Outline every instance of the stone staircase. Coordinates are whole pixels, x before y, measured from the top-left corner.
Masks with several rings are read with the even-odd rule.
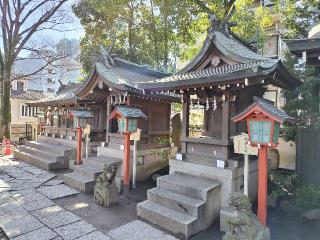
[[[14,151],[14,157],[17,159],[39,167],[45,170],[52,170],[68,168],[69,166],[69,160],[72,160],[76,158],[76,149],[63,145],[45,141],[28,141],[25,146],[21,146]]]
[[[157,178],[157,187],[147,191],[147,200],[138,204],[137,207],[137,215],[141,218],[166,230],[183,239],[188,239],[193,235],[211,226],[214,221],[219,218],[220,204],[220,192],[221,184],[213,180],[194,176],[184,173],[174,172],[172,174]]]
[[[94,189],[95,180],[96,176],[100,174],[103,170],[104,165],[113,163],[118,164],[122,163],[122,159],[105,156],[98,156],[94,157],[90,157],[87,159],[83,159],[83,164],[79,165],[73,165],[73,173],[64,174],[64,182],[68,185],[72,187],[80,190],[86,193],[92,193]],[[118,168],[118,172],[121,172],[121,168]]]

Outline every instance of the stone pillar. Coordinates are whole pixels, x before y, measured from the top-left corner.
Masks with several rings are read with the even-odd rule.
[[[189,116],[190,110],[189,101],[190,95],[188,94],[184,94],[184,101],[182,104],[182,137],[183,139],[189,136]],[[182,141],[181,148],[181,152],[185,154],[187,151],[187,143],[184,141]]]

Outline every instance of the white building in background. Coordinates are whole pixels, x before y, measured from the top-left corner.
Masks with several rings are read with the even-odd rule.
[[[56,48],[52,49],[46,49],[42,51],[51,51],[49,52],[42,52],[53,54],[62,59],[53,62],[55,66],[51,65],[44,67],[46,63],[45,60],[41,59],[36,55],[30,53],[29,58],[21,60],[15,62],[13,72],[15,76],[23,76],[31,74],[31,75],[14,81],[12,82],[11,97],[11,114],[12,118],[11,125],[11,137],[13,141],[20,141],[23,139],[34,139],[40,129],[38,119],[39,121],[39,115],[43,114],[39,108],[28,106],[28,102],[38,100],[55,94],[61,85],[65,85],[76,82],[81,78],[79,56],[80,52],[79,41],[75,40],[63,39],[56,45]],[[34,74],[32,74],[42,68],[44,69]]]
[[[61,84],[75,83],[80,79],[81,75],[80,67],[81,68],[79,57],[80,51],[79,40],[70,39],[62,39],[56,46],[56,48],[51,50],[52,54],[56,54],[61,59],[54,62],[54,66],[52,65],[47,66],[36,74],[16,81],[13,81],[12,88],[14,90],[24,91],[31,90],[39,91],[45,93],[55,93],[59,88]],[[14,67],[13,71],[15,75],[26,75],[31,74],[41,68],[46,64],[45,60],[35,58],[32,54],[27,58],[22,60],[16,61]]]

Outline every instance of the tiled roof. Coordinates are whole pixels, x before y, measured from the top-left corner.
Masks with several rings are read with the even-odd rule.
[[[114,87],[118,87],[121,89],[126,88],[126,86],[133,88],[137,88],[139,83],[146,83],[169,75],[156,71],[152,70],[145,66],[135,64],[118,58],[114,58],[114,65],[105,64],[100,62],[95,63],[96,71],[104,78],[106,85],[110,85],[110,82]]]
[[[171,76],[157,79],[150,82],[144,82],[139,85],[142,88],[149,91],[158,90],[169,90],[173,88],[203,84],[218,83],[221,81],[229,81],[257,76],[263,79],[267,77],[271,74],[277,72],[280,77],[277,79],[272,79],[271,82],[275,85],[282,87],[292,88],[299,84],[299,81],[289,74],[279,59],[274,59],[262,56],[256,53],[230,34],[223,33],[219,31],[211,31],[198,55],[183,69],[177,73]],[[209,67],[202,70],[196,70],[210,54],[214,48],[217,48],[223,55],[234,63],[216,67]]]
[[[300,53],[303,51],[305,51],[320,50],[320,38],[312,38],[310,39],[302,39],[290,40],[286,41],[289,51],[293,53]]]
[[[156,79],[168,76],[168,74],[158,71],[154,70],[149,67],[145,65],[141,65],[131,62],[115,57],[111,56],[109,52],[105,48],[101,47],[99,52],[98,59],[95,64],[95,69],[102,78],[105,84],[108,86],[121,89],[122,90],[124,89],[137,88],[137,83],[149,82]],[[84,85],[84,89],[92,79],[90,75]]]
[[[113,115],[117,113],[121,114],[121,116],[131,118],[147,118],[147,117],[142,111],[140,108],[131,107],[121,106],[116,106],[115,110],[113,112],[109,117],[109,118],[113,116]]]
[[[273,102],[267,100],[262,98],[254,97],[254,101],[260,106],[264,109],[269,113],[274,116],[278,117],[279,118],[283,121],[287,121],[291,122],[295,119],[294,118],[286,114],[283,110],[279,109],[278,108],[274,106]]]
[[[40,99],[40,100],[32,102],[31,104],[34,105],[48,106],[57,105],[65,105],[76,102],[78,99],[78,97],[76,95],[82,86],[82,83],[78,84],[70,84],[72,85],[66,87],[63,91],[58,92],[56,95]]]
[[[290,123],[292,123],[294,122],[294,118],[288,115],[283,111],[274,106],[273,102],[263,98],[255,97],[254,98],[254,102],[243,111],[238,114],[231,119],[233,120],[238,119],[242,120],[241,119],[245,117],[245,115],[251,111],[253,111],[256,106],[258,106],[266,112],[270,114],[272,116],[276,118],[282,123],[286,121]]]
[[[91,111],[81,110],[73,110],[72,109],[71,114],[76,117],[87,118],[92,118],[94,117]]]
[[[238,73],[241,72],[245,72],[249,73],[248,70],[252,70],[256,72],[260,69],[268,69],[273,66],[267,61],[261,61],[257,62],[252,62],[221,66],[222,67],[214,67],[196,71],[181,74],[177,74],[164,78],[158,79],[152,82],[141,84],[148,89],[160,87],[173,87],[183,85],[189,85],[208,82],[222,81],[227,79],[232,80],[230,74]],[[240,76],[234,76],[237,78]]]
[[[150,69],[150,67],[143,65],[136,64],[116,57],[112,57],[107,51],[107,50],[103,48],[100,50],[100,54],[93,70],[88,77],[78,95],[79,95],[81,99],[88,96],[88,92],[92,90],[96,85],[97,78],[95,78],[95,74],[99,75],[105,85],[112,88],[131,93],[140,95],[144,94],[143,83],[151,82],[157,79],[169,76],[168,74],[158,71]],[[160,94],[154,97],[166,99],[170,101],[177,101],[178,99],[176,95]]]
[[[46,97],[47,95],[42,92],[38,91],[29,90],[25,91],[20,91],[12,90],[11,93],[11,97],[17,99],[34,100],[38,100]]]

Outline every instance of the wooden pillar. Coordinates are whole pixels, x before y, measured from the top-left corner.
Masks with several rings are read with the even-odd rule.
[[[189,101],[190,95],[188,94],[184,94],[184,101],[182,104],[182,138],[185,138],[189,136],[189,116],[190,110]],[[187,144],[186,142],[182,142],[181,147],[181,152],[185,154],[187,151]]]
[[[230,116],[231,108],[229,98],[229,93],[225,94],[226,99],[225,100],[222,104],[222,140],[226,143],[228,143],[230,138],[230,127],[231,123]],[[224,146],[222,149],[222,156],[223,160],[228,160],[229,158],[229,148],[228,146]]]
[[[44,126],[46,126],[47,122],[47,107],[44,111]]]
[[[148,124],[147,128],[148,142],[149,147],[152,143],[152,138],[151,134],[152,130],[152,113],[151,109],[152,105],[152,102],[148,104],[148,118],[147,120]],[[142,121],[144,121],[143,119]]]
[[[258,218],[260,222],[263,226],[266,226],[267,210],[267,174],[268,170],[267,155],[267,146],[262,146],[259,150],[258,171]]]
[[[106,140],[107,144],[109,141],[109,137],[108,137],[110,130],[110,123],[111,119],[107,119],[107,118],[111,113],[111,105],[110,98],[108,98],[107,103],[107,107],[105,119],[106,119]]]

